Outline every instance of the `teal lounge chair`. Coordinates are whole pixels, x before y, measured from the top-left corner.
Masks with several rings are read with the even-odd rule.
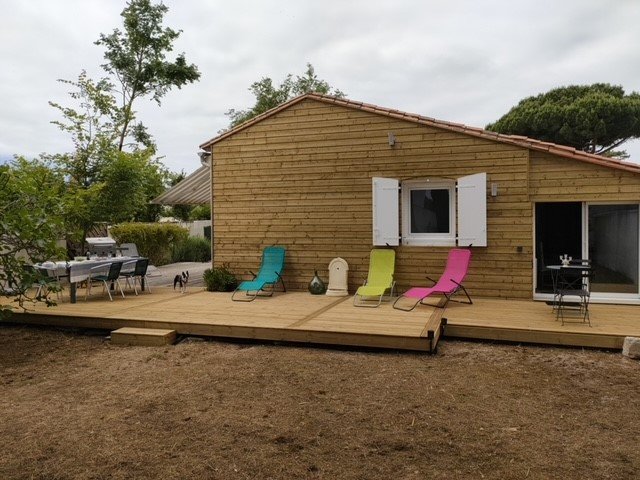
[[[258,296],[272,296],[278,281],[282,284],[283,291],[287,292],[281,275],[284,269],[285,261],[285,248],[280,246],[271,246],[264,249],[262,257],[262,265],[257,275],[251,272],[254,276],[254,280],[242,282],[232,294],[232,301],[252,301]],[[240,292],[245,292],[244,297],[236,298],[236,295]]]

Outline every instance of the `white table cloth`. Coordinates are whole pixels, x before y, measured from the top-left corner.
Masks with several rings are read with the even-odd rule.
[[[86,280],[88,278],[92,268],[104,264],[106,272],[109,264],[117,262],[125,263],[128,262],[134,262],[141,257],[129,257],[123,256],[121,257],[102,257],[89,260],[79,261],[75,260],[54,262],[44,262],[41,267],[53,272],[57,275],[66,275],[68,267],[69,279],[70,283],[75,283]]]

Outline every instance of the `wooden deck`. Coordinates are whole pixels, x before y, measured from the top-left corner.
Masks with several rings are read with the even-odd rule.
[[[640,306],[628,305],[591,304],[589,308],[592,327],[583,323],[578,318],[572,319],[566,318],[564,325],[557,321],[555,313],[547,303],[521,300],[502,300],[477,298],[471,306],[450,302],[444,315],[448,321],[444,337],[454,337],[556,345],[591,347],[613,349],[621,349],[626,336],[640,336]]]
[[[447,318],[443,336],[477,339],[621,349],[625,336],[640,336],[640,306],[594,305],[590,306],[592,327],[579,323],[559,324],[550,306],[542,302],[501,300],[476,298],[473,305],[450,303],[446,310],[421,305],[410,313],[392,309],[389,303],[376,308],[357,308],[352,305],[352,297],[313,296],[302,292],[285,293],[245,303],[231,301],[230,294],[209,292],[193,289],[185,295],[170,289],[154,288],[153,293],[138,296],[128,295],[126,299],[118,297],[112,303],[98,295],[85,302],[81,295],[77,304],[70,304],[66,299],[50,309],[40,304],[27,313],[16,313],[9,321],[19,323],[115,330],[124,327],[171,329],[179,334],[246,339],[429,351],[434,351],[442,333],[441,320]]]
[[[377,308],[357,308],[352,305],[352,297],[337,297],[315,296],[300,292],[277,294],[270,298],[258,298],[252,302],[232,302],[230,294],[191,290],[185,295],[170,289],[153,288],[153,293],[138,296],[114,297],[113,303],[97,295],[85,302],[82,291],[77,304],[70,304],[67,299],[51,309],[39,304],[30,312],[13,314],[11,322],[112,330],[124,327],[172,329],[179,334],[262,340],[430,351],[434,350],[441,333],[440,325],[442,310],[428,307],[407,313],[392,309],[390,304],[384,304]]]

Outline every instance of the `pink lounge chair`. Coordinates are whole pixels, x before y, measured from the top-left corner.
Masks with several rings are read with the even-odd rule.
[[[452,249],[449,253],[445,270],[438,282],[428,277],[427,278],[435,284],[431,287],[414,287],[410,289],[397,299],[393,304],[393,308],[405,311],[411,311],[419,304],[425,304],[423,300],[433,294],[440,294],[446,296],[446,301],[443,306],[435,305],[443,309],[455,294],[462,290],[467,297],[468,301],[461,301],[461,303],[473,304],[470,297],[462,283],[467,273],[469,267],[471,256],[471,251],[467,249]],[[397,306],[398,302],[403,298],[410,299],[414,304],[409,308]]]

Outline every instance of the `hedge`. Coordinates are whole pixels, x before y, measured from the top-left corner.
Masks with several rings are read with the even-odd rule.
[[[172,257],[172,262],[207,262],[211,261],[211,243],[209,239],[200,237],[189,237],[188,239],[174,246]]]
[[[171,262],[172,258],[172,253],[175,246],[185,242],[189,235],[188,229],[172,224],[146,223],[124,223],[111,227],[110,231],[111,235],[119,244],[126,243],[135,243],[137,247],[139,254],[150,259],[150,263],[157,266],[166,264]]]

